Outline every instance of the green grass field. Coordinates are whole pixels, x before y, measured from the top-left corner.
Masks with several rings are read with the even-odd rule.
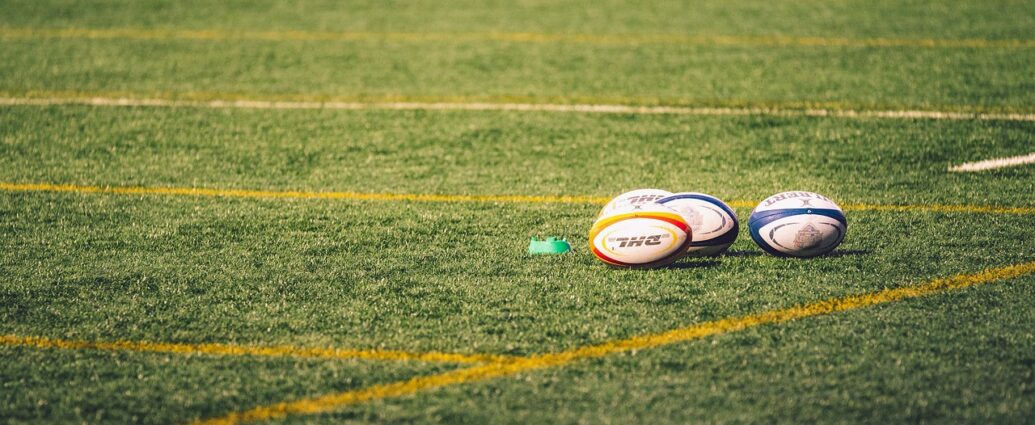
[[[1030,423],[1035,406],[1035,164],[971,173],[949,172],[950,165],[1035,153],[1035,1],[732,1],[728,2],[474,1],[443,2],[0,0],[0,423],[596,423]],[[705,192],[733,202],[744,226],[728,254],[652,270],[609,269],[584,248],[600,199],[639,187]],[[833,254],[805,261],[764,255],[745,230],[752,203],[785,189],[821,192],[846,207],[849,235]],[[584,104],[732,109],[730,114],[557,112],[536,108]],[[564,256],[528,256],[528,239],[537,236],[566,236],[576,248]],[[806,116],[816,107],[831,113],[920,111],[921,118]],[[272,102],[354,102],[358,109],[267,107]],[[482,110],[438,110],[417,104],[482,105]],[[516,102],[534,110],[492,110]]]

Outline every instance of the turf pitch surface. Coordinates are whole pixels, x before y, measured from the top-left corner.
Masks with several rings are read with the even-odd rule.
[[[775,116],[702,116],[523,111],[361,110],[55,105],[0,105],[0,358],[0,415],[4,422],[184,423],[211,419],[243,422],[250,410],[258,421],[320,423],[452,423],[1025,422],[1035,415],[1035,275],[1026,272],[914,298],[573,361],[549,368],[505,366],[670,330],[978,273],[1035,262],[1035,167],[1029,165],[972,173],[950,173],[950,165],[1035,152],[1035,123],[1027,121]],[[0,1],[0,97],[18,100],[119,99],[577,104],[1035,114],[1035,5],[1030,2],[700,2],[630,5],[619,2],[450,2],[446,4],[361,2],[145,2]],[[729,255],[648,271],[609,270],[581,247],[601,199],[638,186],[701,191],[732,201],[744,221],[752,203],[780,190],[820,191],[848,207],[849,237],[832,256],[805,261],[764,256],[744,230]],[[523,251],[532,235],[566,235],[577,250],[566,257],[528,257]],[[495,371],[511,367],[514,372],[391,393],[392,383],[421,382],[467,369]],[[366,400],[330,402],[319,397],[372,391]],[[333,359],[314,355],[313,349],[362,352]],[[95,188],[143,188],[133,193],[96,192]],[[216,196],[189,194],[191,187],[217,191]],[[496,357],[420,357],[424,353]]]

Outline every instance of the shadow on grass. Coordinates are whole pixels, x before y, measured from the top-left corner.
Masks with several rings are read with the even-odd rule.
[[[767,255],[766,253],[760,250],[731,250],[719,255],[719,257],[757,257]]]
[[[824,256],[825,257],[835,257],[858,256],[870,255],[873,252],[869,250],[836,250],[831,253]]]
[[[693,269],[710,268],[715,267],[721,265],[721,261],[711,260],[704,261],[698,260],[684,260],[672,264],[666,267],[670,269]]]
[[[828,254],[817,257],[815,258],[831,258],[868,255],[873,252],[869,250],[836,250]],[[757,257],[770,255],[761,250],[736,250],[732,251],[728,251],[725,253],[720,255],[720,257]]]

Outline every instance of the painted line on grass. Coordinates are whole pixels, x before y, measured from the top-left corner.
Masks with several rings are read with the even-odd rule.
[[[841,205],[842,209],[848,211],[867,211],[890,212],[917,212],[940,213],[977,213],[1000,214],[1027,215],[1035,214],[1035,207],[1011,207],[976,205],[941,205],[937,204],[923,205],[890,205],[850,203]]]
[[[415,352],[388,350],[365,350],[330,348],[310,348],[287,346],[257,346],[215,343],[202,343],[198,344],[137,341],[91,341],[58,339],[35,336],[0,335],[0,346],[17,346],[47,349],[88,350],[181,354],[188,355],[196,354],[230,356],[287,357],[322,359],[355,359],[389,361],[410,361],[456,363],[475,363],[502,362],[510,360],[508,356],[481,354],[463,354],[436,352]]]
[[[585,196],[537,196],[515,195],[468,195],[340,192],[294,191],[279,191],[232,189],[189,188],[169,187],[115,187],[39,184],[21,184],[0,182],[0,190],[23,192],[60,192],[92,194],[144,195],[191,196],[242,198],[305,199],[380,201],[449,202],[523,203],[605,204],[610,199],[601,197]]]
[[[1011,157],[997,158],[974,162],[965,163],[948,168],[950,172],[976,172],[1002,168],[1011,167],[1035,163],[1035,152],[1029,154]]]
[[[313,31],[290,30],[272,31],[236,31],[213,29],[189,30],[129,28],[45,28],[1,27],[0,38],[17,39],[115,39],[136,40],[255,41],[335,41],[340,42],[387,41],[421,43],[436,42],[497,42],[587,44],[611,46],[638,45],[735,46],[790,47],[920,48],[1014,49],[1035,47],[1035,39],[981,39],[886,38],[802,37],[773,35],[751,36],[718,35],[642,34],[597,34],[510,32],[437,32]]]
[[[63,185],[40,183],[16,183],[0,182],[0,191],[15,192],[47,192],[91,194],[180,196],[274,199],[313,199],[336,200],[431,202],[452,203],[474,202],[483,203],[560,204],[605,204],[611,199],[605,197],[572,195],[544,196],[522,195],[468,195],[446,194],[379,193],[257,190],[172,187],[138,187]],[[1035,214],[1035,207],[1021,207],[970,205],[888,205],[852,203],[842,205],[843,210],[854,211],[960,213],[978,213],[1024,215]],[[754,201],[734,200],[727,203],[734,208],[753,208],[758,204]]]
[[[700,116],[759,116],[900,119],[1007,121],[1035,122],[1035,113],[1014,113],[906,110],[861,110],[830,108],[785,108],[776,106],[770,107],[697,107],[675,106],[646,106],[615,104],[522,103],[465,101],[459,102],[426,102],[404,101],[393,102],[365,101],[346,102],[336,101],[306,101],[230,99],[190,100],[151,98],[112,97],[0,97],[0,105],[13,106],[42,106],[75,105],[106,107],[173,107],[294,110],[326,109],[331,110],[425,110],[448,111],[499,111],[577,113]]]
[[[565,366],[574,362],[637,350],[650,349],[756,327],[868,307],[1004,280],[1035,273],[1035,261],[1006,267],[991,269],[972,274],[961,274],[953,277],[934,280],[923,284],[821,301],[779,310],[697,324],[660,333],[643,335],[617,341],[577,348],[561,352],[517,358],[505,363],[493,363],[392,383],[376,385],[367,388],[295,401],[284,402],[229,414],[225,416],[194,422],[198,425],[227,425],[280,418],[291,415],[312,414],[327,412],[346,406],[373,400],[410,395],[421,391],[508,376],[542,369]]]

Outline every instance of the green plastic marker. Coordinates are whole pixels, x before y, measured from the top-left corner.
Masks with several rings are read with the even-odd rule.
[[[532,237],[528,249],[529,254],[537,255],[542,254],[561,254],[571,251],[571,246],[565,239],[558,239],[554,237],[549,237],[544,240],[540,240],[535,237]]]

